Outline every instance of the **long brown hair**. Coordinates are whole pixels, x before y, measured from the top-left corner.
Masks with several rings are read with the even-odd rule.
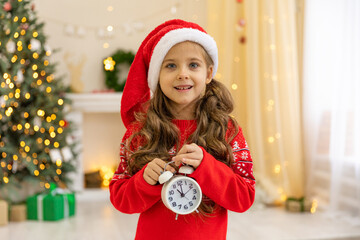
[[[212,81],[206,85],[206,89],[204,94],[198,101],[196,106],[194,115],[197,123],[197,127],[193,134],[187,139],[186,143],[194,143],[202,147],[216,159],[230,166],[233,161],[232,148],[229,144],[238,132],[238,126],[236,120],[229,115],[233,110],[233,100],[231,94],[223,84],[213,78]],[[171,100],[165,96],[158,85],[153,97],[145,106],[146,113],[136,113],[136,119],[142,129],[132,135],[127,143],[127,148],[131,149],[132,142],[141,140],[142,146],[133,153],[128,161],[128,171],[132,175],[139,171],[149,162],[155,158],[159,158],[168,162],[171,158],[169,151],[175,145],[178,152],[180,149],[180,133],[176,125],[172,123],[174,117],[170,110]],[[215,203],[208,200],[205,204],[203,201],[199,208],[200,212],[205,215],[214,211]],[[212,63],[204,49],[206,62],[209,66]],[[231,132],[227,134],[229,122],[232,126]]]

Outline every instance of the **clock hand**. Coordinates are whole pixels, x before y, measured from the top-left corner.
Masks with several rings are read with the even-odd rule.
[[[177,189],[177,190],[180,194],[181,197],[184,197],[185,195]]]
[[[183,192],[182,185],[180,185],[181,191],[183,195],[184,193]]]
[[[184,194],[184,196],[189,192],[192,188],[189,188]]]

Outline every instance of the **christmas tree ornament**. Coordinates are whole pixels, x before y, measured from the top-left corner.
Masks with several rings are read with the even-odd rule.
[[[30,42],[31,46],[31,50],[34,51],[39,51],[41,48],[41,42],[37,39],[31,39]]]
[[[3,9],[8,12],[12,10],[12,6],[10,2],[5,2],[7,3],[4,3]]]
[[[162,188],[161,194],[161,198],[165,206],[169,209],[177,214],[175,219],[177,219],[178,214],[183,215],[189,214],[195,211],[199,211],[196,209],[199,207],[202,200],[202,192],[200,187],[196,180],[187,176],[187,175],[192,173],[195,170],[189,166],[181,166],[179,169],[178,174],[174,175],[171,171],[166,171],[166,167],[175,161],[171,161],[165,165],[163,173],[159,177],[159,183],[164,184]]]
[[[9,40],[6,45],[6,49],[8,53],[14,53],[16,49],[16,45],[15,42],[14,42],[11,40]]]

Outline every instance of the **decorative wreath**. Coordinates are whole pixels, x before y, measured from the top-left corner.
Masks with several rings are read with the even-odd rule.
[[[113,89],[117,92],[119,92],[123,91],[125,85],[126,79],[122,81],[121,80],[119,84],[118,77],[119,68],[118,70],[117,66],[120,64],[126,64],[131,65],[134,59],[135,55],[134,53],[130,51],[126,52],[122,50],[117,50],[112,56],[107,58],[103,61],[104,65],[105,79],[106,86],[111,89]]]

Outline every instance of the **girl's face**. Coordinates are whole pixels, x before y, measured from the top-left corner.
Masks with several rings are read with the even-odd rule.
[[[159,84],[162,91],[171,101],[172,108],[171,110],[177,119],[193,119],[196,102],[199,100],[205,91],[206,85],[211,82],[212,79],[213,65],[208,66],[205,59],[205,50],[200,45],[188,41],[177,44],[171,48],[165,57],[160,70],[159,80]]]

